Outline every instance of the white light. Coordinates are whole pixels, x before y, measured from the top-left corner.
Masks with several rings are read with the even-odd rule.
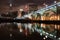
[[[32,18],[29,14],[28,17],[29,18],[31,19]]]
[[[57,1],[54,1],[54,3],[57,3]]]
[[[45,31],[42,32],[45,33]]]
[[[24,30],[20,29],[20,33],[21,32]]]
[[[24,15],[24,17],[28,17],[28,15]]]
[[[51,33],[50,36],[53,36]]]
[[[23,9],[19,9],[19,11],[23,11]]]
[[[12,7],[12,3],[10,3],[10,7]]]
[[[48,37],[46,36],[45,36],[46,38]]]
[[[12,37],[12,34],[10,34],[10,37]]]
[[[43,39],[45,40],[47,38],[44,37]]]
[[[55,36],[54,36],[55,38],[57,37]]]
[[[31,28],[32,24],[28,24],[28,27],[31,31],[32,28],[32,26]]]
[[[42,33],[39,34],[42,36]]]
[[[48,34],[47,32],[46,34]]]
[[[59,40],[60,40],[60,38],[58,38]]]

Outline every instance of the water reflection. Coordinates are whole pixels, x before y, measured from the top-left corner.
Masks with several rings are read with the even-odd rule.
[[[9,34],[10,33],[11,34],[11,33],[14,33],[14,34],[16,33],[18,34],[21,33],[27,36],[30,35],[34,32],[38,32],[41,36],[44,35],[53,39],[56,38],[59,35],[59,32],[60,32],[60,25],[56,25],[56,24],[39,24],[39,23],[2,23],[0,24],[0,32],[3,31],[2,33],[8,33]],[[57,30],[59,31],[58,33],[57,33]],[[58,34],[58,35],[57,34]],[[60,36],[59,37],[60,37]]]

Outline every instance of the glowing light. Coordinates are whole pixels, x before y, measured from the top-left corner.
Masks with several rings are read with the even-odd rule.
[[[45,40],[47,38],[44,37],[43,39]]]
[[[57,37],[55,36],[54,36],[55,38]]]
[[[12,37],[12,34],[10,34],[10,37]]]
[[[60,38],[58,38],[59,40],[60,40]]]
[[[12,3],[10,3],[10,7],[12,7]]]
[[[45,36],[46,38],[48,37],[46,36]]]
[[[20,33],[21,32],[24,30],[20,29]]]
[[[47,32],[46,34],[48,34]]]
[[[42,36],[42,33],[39,34]]]
[[[50,36],[53,36],[51,33]]]
[[[57,1],[54,1],[54,3],[57,3]]]
[[[23,11],[23,9],[19,9],[19,11]]]
[[[29,18],[31,19],[32,18],[29,14],[28,17]]]
[[[45,31],[42,32],[45,33]]]

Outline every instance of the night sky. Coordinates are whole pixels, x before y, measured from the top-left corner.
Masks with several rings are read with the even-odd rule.
[[[29,3],[41,4],[46,3],[46,4],[50,4],[54,2],[56,0],[0,0],[0,6],[3,5],[9,5],[9,3],[11,3],[15,5],[19,5]]]

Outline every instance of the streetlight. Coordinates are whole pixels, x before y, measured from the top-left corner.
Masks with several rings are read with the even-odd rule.
[[[46,38],[48,37],[46,36],[45,36]]]
[[[22,32],[23,31],[21,27],[19,31]]]
[[[9,6],[12,7],[12,3],[11,2]]]
[[[43,39],[45,40],[47,38],[44,37]]]
[[[54,1],[55,5],[57,2],[58,1]]]

